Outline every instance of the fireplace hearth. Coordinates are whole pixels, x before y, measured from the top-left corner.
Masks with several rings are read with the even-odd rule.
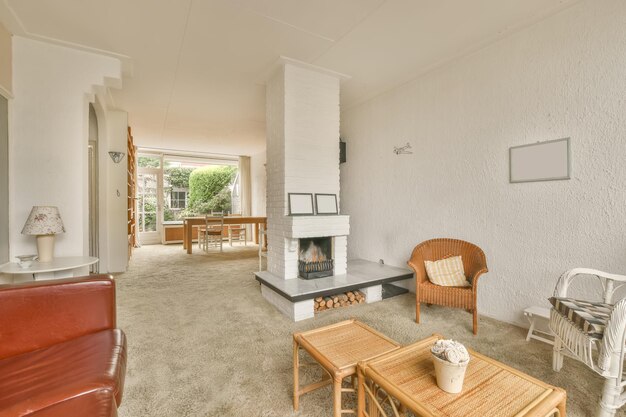
[[[334,261],[332,257],[332,237],[323,237],[321,238],[305,238],[299,239],[299,252],[298,267],[299,277],[306,279],[312,279],[332,276],[334,269]]]

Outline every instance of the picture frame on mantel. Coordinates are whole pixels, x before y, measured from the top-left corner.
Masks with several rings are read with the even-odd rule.
[[[338,213],[337,197],[336,194],[321,194],[315,193],[315,199],[316,211],[317,215],[337,215]]]
[[[288,200],[289,216],[301,216],[314,215],[313,197],[313,193],[288,193]]]

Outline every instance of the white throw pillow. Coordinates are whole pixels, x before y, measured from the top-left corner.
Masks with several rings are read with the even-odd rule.
[[[461,256],[455,256],[435,261],[425,261],[425,266],[429,280],[434,284],[442,286],[470,286],[465,275]]]

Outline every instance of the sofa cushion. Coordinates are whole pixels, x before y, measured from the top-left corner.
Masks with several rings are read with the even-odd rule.
[[[118,329],[101,331],[31,352],[9,357],[0,361],[0,417],[17,416],[115,416],[117,406],[121,404],[126,364],[126,340],[123,332]]]
[[[562,297],[552,297],[548,300],[553,305],[555,310],[575,324],[580,330],[592,338],[601,339],[614,305],[600,302],[592,302],[570,298]]]
[[[470,285],[465,276],[463,264],[461,256],[450,256],[436,261],[424,261],[425,267],[429,280],[434,284],[442,286],[468,286]]]

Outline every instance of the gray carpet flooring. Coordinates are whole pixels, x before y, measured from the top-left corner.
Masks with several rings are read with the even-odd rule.
[[[422,325],[414,322],[414,299],[412,294],[406,294],[376,303],[323,312],[313,319],[293,323],[263,299],[253,273],[258,267],[256,247],[225,248],[224,253],[186,255],[180,245],[146,246],[135,250],[128,272],[118,276],[118,324],[127,334],[129,346],[127,375],[123,403],[119,411],[120,417],[175,416],[257,416],[270,417],[293,416],[331,416],[330,387],[302,396],[298,413],[292,411],[292,332],[306,330],[354,317],[406,345],[436,332],[457,340],[476,350],[567,391],[568,417],[592,416],[604,381],[583,365],[567,357],[561,373],[551,371],[551,347],[538,341],[525,342],[526,330],[488,318],[481,318],[478,337],[471,334],[471,315],[463,311],[435,306],[422,309]],[[308,367],[302,379],[312,380],[322,373],[315,367]]]

